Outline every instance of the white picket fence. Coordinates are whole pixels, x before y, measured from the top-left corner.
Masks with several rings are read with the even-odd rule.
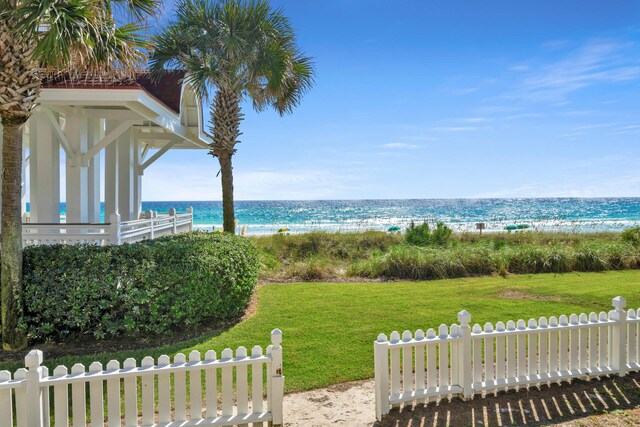
[[[0,371],[0,426],[35,427],[48,427],[53,419],[55,427],[88,425],[116,427],[124,426],[226,426],[268,422],[277,425],[283,425],[283,411],[284,377],[282,373],[282,332],[276,328],[271,334],[271,344],[263,355],[262,347],[254,346],[249,356],[245,347],[240,347],[234,352],[227,347],[218,359],[215,351],[207,351],[202,361],[199,351],[191,352],[188,359],[181,352],[175,356],[172,364],[168,356],[160,356],[156,363],[152,357],[145,357],[138,367],[135,359],[126,359],[122,365],[114,360],[108,363],[105,370],[100,362],[91,363],[88,370],[81,364],[72,365],[70,374],[66,366],[57,366],[50,377],[47,367],[42,366],[43,358],[41,350],[32,350],[25,358],[25,368],[17,370],[12,379],[9,371]],[[139,392],[141,405],[138,407]]]
[[[110,215],[110,223],[86,224],[46,224],[23,222],[23,246],[36,245],[67,244],[79,244],[79,243],[100,245],[129,243],[156,238],[165,235],[193,231],[193,210],[190,206],[185,213],[177,213],[172,207],[168,214],[160,215],[156,212],[146,211],[140,219],[122,222],[118,213]]]
[[[535,319],[503,322],[470,327],[471,315],[463,310],[458,315],[459,325],[440,325],[437,334],[434,330],[398,333],[393,331],[389,339],[382,333],[374,343],[376,416],[379,421],[391,408],[405,402],[414,402],[455,395],[464,399],[483,393],[560,382],[576,378],[595,377],[614,374],[622,376],[628,371],[640,369],[640,309],[625,311],[626,301],[621,296],[611,300],[615,309],[609,312],[595,313]]]

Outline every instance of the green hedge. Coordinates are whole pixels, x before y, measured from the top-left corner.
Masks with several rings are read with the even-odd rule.
[[[124,335],[161,334],[187,327],[192,327],[208,320],[227,319],[238,315],[249,301],[258,277],[258,257],[254,245],[246,239],[228,235],[198,232],[161,238],[151,241],[107,247],[67,245],[41,246],[27,247],[24,252],[25,327],[32,339],[58,338],[88,333],[98,339]]]

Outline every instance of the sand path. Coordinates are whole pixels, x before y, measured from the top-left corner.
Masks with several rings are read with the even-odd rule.
[[[374,380],[339,384],[326,388],[285,395],[284,402],[284,417],[287,426],[326,426],[330,425],[345,426],[372,426],[375,421],[374,386]]]
[[[409,406],[392,412],[380,423],[375,422],[374,381],[370,380],[334,385],[327,388],[285,395],[284,402],[284,417],[287,426],[373,426],[388,427],[465,426],[480,427],[517,425],[524,426],[549,425],[595,427],[626,426],[640,426],[640,372],[634,372],[622,378],[616,376],[588,381],[575,380],[570,384],[544,386],[527,390],[503,392],[495,396],[477,397],[472,400],[464,402],[458,399],[444,400],[426,405]]]

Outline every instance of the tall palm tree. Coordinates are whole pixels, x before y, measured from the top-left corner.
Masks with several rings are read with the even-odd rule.
[[[132,74],[146,59],[143,49],[148,47],[141,35],[143,18],[154,13],[159,5],[159,0],[0,0],[0,118],[3,129],[2,154],[2,206],[0,227],[2,336],[2,347],[7,350],[19,350],[27,346],[26,335],[20,326],[23,309],[22,286],[22,226],[21,222],[22,130],[36,105],[40,91],[42,78],[52,74],[97,73],[108,76]],[[128,22],[122,24],[115,22],[114,13],[121,17]]]
[[[210,146],[210,154],[218,158],[222,183],[223,225],[225,232],[235,233],[232,159],[241,134],[240,125],[243,118],[240,102],[249,98],[257,112],[272,106],[281,115],[292,112],[312,85],[314,72],[312,61],[297,47],[294,30],[280,9],[273,10],[267,0],[181,0],[177,6],[177,17],[163,32],[152,39],[155,49],[150,61],[150,68],[159,74],[166,69],[176,68],[186,71],[185,81],[192,86],[202,99],[206,99],[209,92],[215,90],[215,96],[211,106],[211,120],[212,142]]]

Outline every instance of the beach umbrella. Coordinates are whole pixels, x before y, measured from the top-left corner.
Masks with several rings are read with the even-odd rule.
[[[402,231],[400,230],[402,229],[398,226],[390,226],[387,231],[391,233],[398,232]]]

